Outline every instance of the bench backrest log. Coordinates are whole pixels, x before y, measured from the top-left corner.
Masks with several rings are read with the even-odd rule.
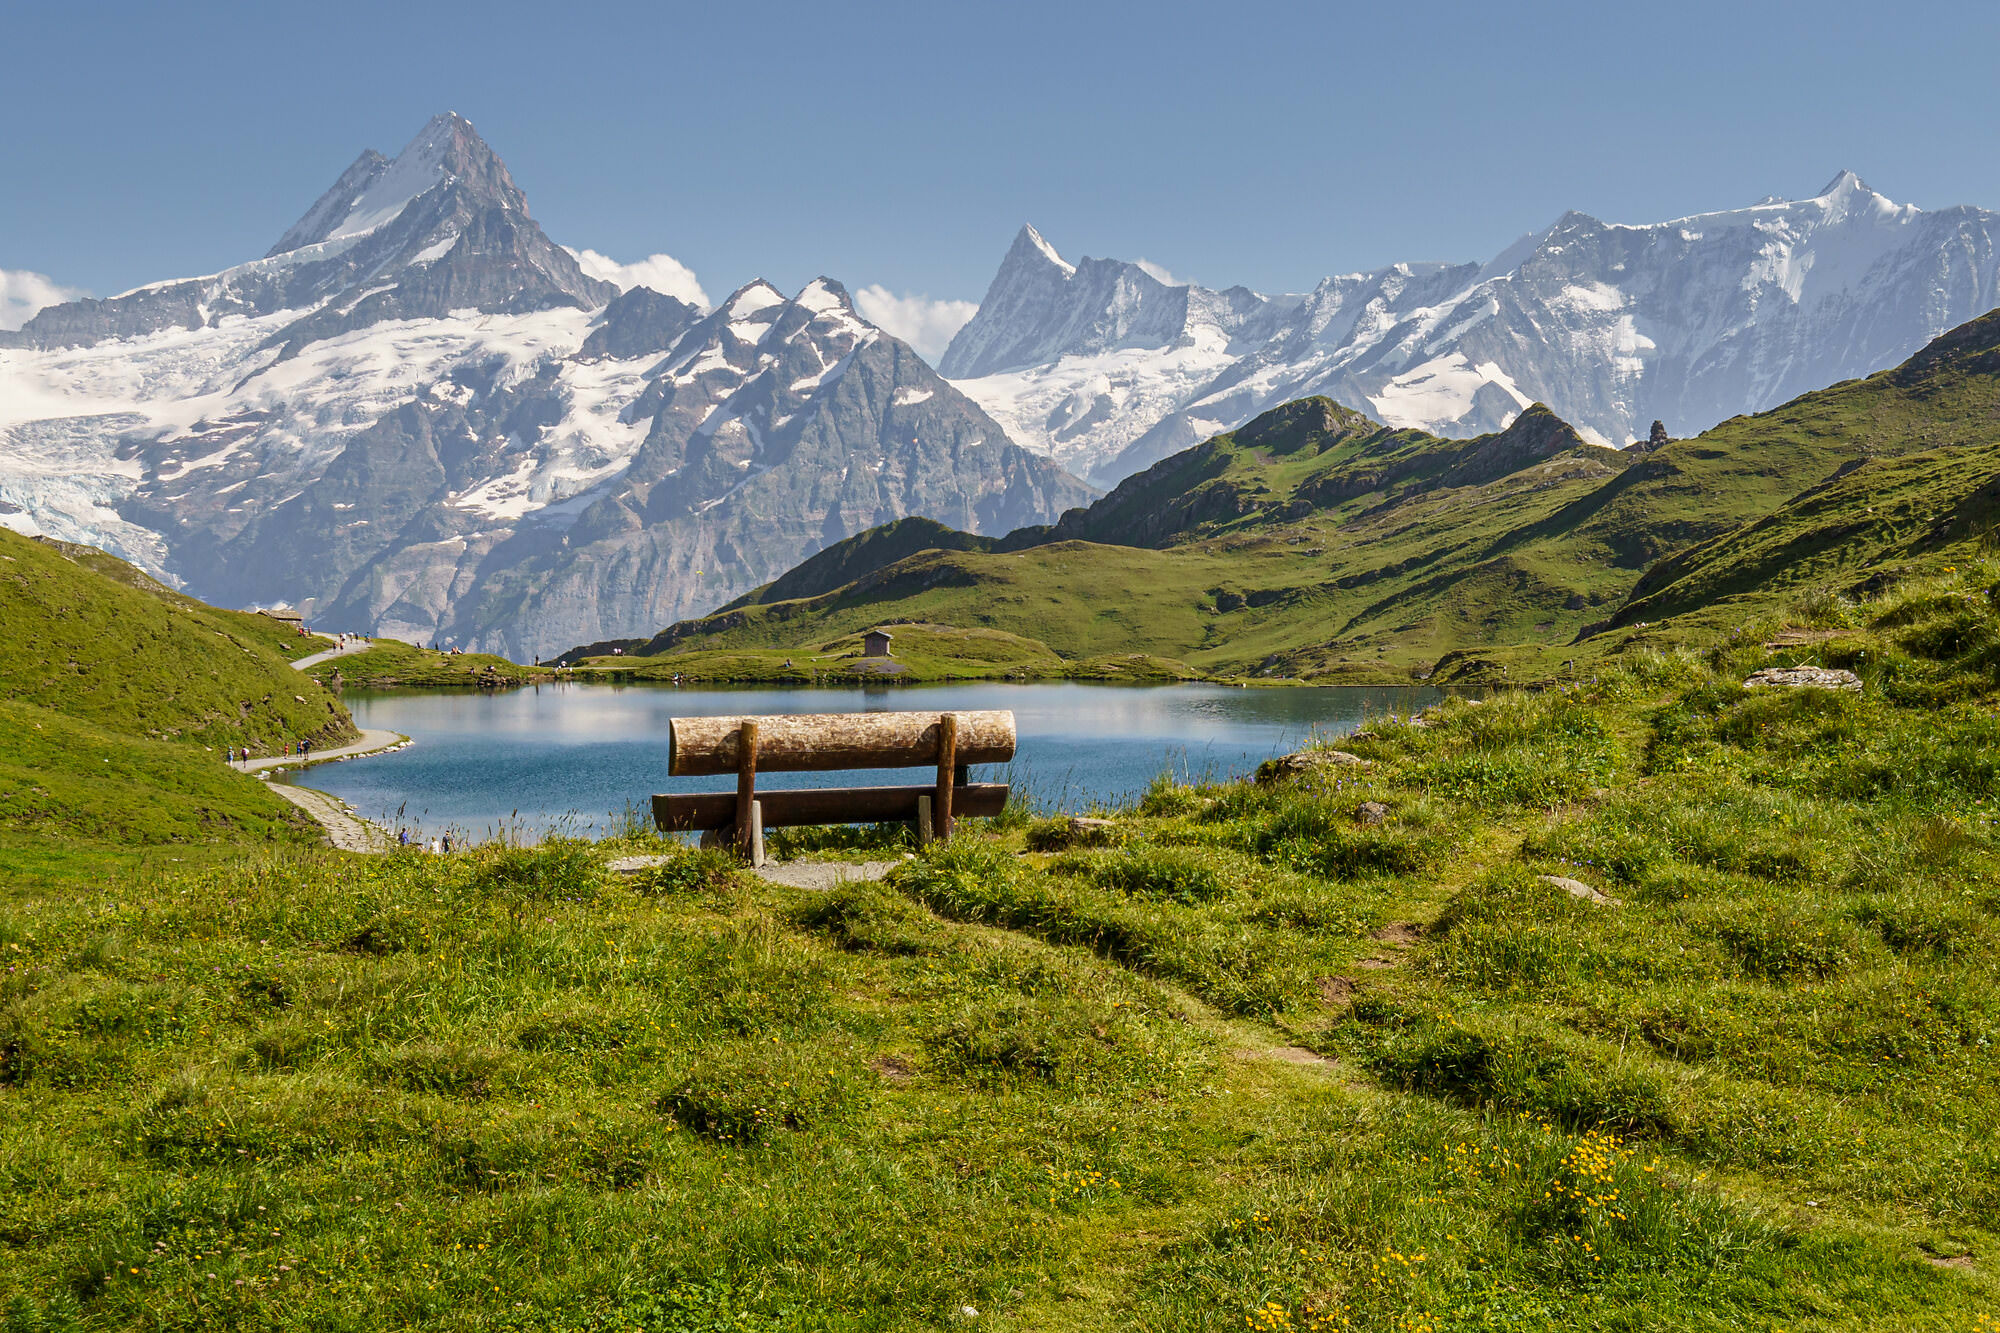
[[[1008,762],[1015,753],[1016,729],[1010,710],[911,712],[673,718],[670,723],[670,776],[737,775],[737,792],[654,796],[655,821],[666,831],[733,832],[735,845],[754,863],[762,861],[762,828],[793,825],[914,820],[921,836],[949,837],[955,817],[998,815],[1009,795],[1006,784],[970,784],[966,777],[969,764]],[[756,792],[756,772],[794,772],[935,765],[936,781],[925,786],[834,788]]]
[[[826,771],[932,765],[937,761],[943,717],[955,719],[957,764],[1007,763],[1014,756],[1016,741],[1015,721],[1010,710],[951,712],[894,712],[678,718],[670,720],[669,774],[673,776],[707,776],[737,773],[741,762],[740,739],[744,721],[756,723],[756,769],[768,772]]]

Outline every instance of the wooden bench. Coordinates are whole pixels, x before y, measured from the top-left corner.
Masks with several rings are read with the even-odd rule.
[[[916,824],[920,841],[949,838],[956,818],[997,816],[1006,805],[1008,785],[969,782],[969,765],[1010,761],[1016,748],[1015,721],[1011,711],[896,712],[672,718],[668,771],[671,776],[737,775],[737,792],[654,795],[654,820],[664,832],[702,832],[704,846],[727,840],[754,866],[763,863],[763,830],[772,827],[909,820]],[[934,765],[936,780],[929,785],[756,790],[757,772],[813,772]]]

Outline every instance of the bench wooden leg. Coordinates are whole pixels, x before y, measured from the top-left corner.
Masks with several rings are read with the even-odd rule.
[[[738,784],[735,827],[739,856],[753,864],[761,864],[760,847],[753,847],[753,841],[762,842],[753,831],[753,826],[760,832],[761,824],[756,811],[755,781],[758,735],[758,723],[753,719],[745,719],[740,726],[738,740]]]
[[[936,770],[936,794],[934,804],[934,831],[939,840],[948,841],[952,834],[954,822],[953,793],[957,764],[956,760],[957,720],[955,715],[947,713],[940,716],[938,758]]]
[[[920,847],[928,845],[933,839],[933,804],[931,795],[926,794],[917,797],[917,809],[916,828],[917,840]]]

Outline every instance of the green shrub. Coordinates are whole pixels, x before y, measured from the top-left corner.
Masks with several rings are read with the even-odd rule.
[[[1227,896],[1233,886],[1220,857],[1212,851],[1141,843],[1113,853],[1067,853],[1050,868],[1056,873],[1082,876],[1094,884],[1135,898],[1185,904],[1208,902]]]
[[[759,1043],[707,1048],[698,1064],[680,1074],[654,1102],[654,1109],[688,1131],[719,1143],[755,1143],[782,1131],[802,1131],[832,1119],[859,1094],[850,1079],[827,1068],[825,1054],[787,1045]]]
[[[1252,924],[1209,915],[1173,904],[1145,905],[1107,899],[1092,887],[1027,871],[1003,850],[957,842],[935,846],[891,873],[890,883],[949,919],[1020,929],[1050,943],[1079,945],[1144,973],[1174,980],[1234,1014],[1271,1013],[1301,1001],[1314,992],[1313,961],[1298,954],[1293,942]]]
[[[490,1096],[509,1074],[506,1052],[482,1045],[427,1039],[373,1054],[368,1063],[370,1077],[385,1083],[393,1083],[413,1091],[476,1100]]]
[[[535,846],[480,849],[471,854],[473,863],[469,887],[475,894],[504,902],[555,899],[586,901],[594,898],[603,885],[605,874],[601,854],[593,843],[584,839],[560,837],[547,839]]]
[[[1853,628],[1857,623],[1857,605],[1833,585],[1818,585],[1803,592],[1793,599],[1789,609],[1797,624],[1818,629],[1832,629]]]
[[[75,1298],[67,1293],[56,1293],[43,1302],[19,1293],[11,1298],[0,1315],[0,1333],[73,1333],[83,1328],[82,1311]]]
[[[802,1311],[788,1305],[766,1312],[760,1301],[723,1282],[711,1280],[703,1282],[685,1281],[661,1290],[648,1290],[622,1298],[618,1306],[601,1320],[590,1325],[592,1333],[724,1333],[783,1333],[809,1325]]]
[[[1357,823],[1353,798],[1290,791],[1276,799],[1262,820],[1255,822],[1249,834],[1250,847],[1266,862],[1331,880],[1414,874],[1434,869],[1451,851],[1451,839],[1445,831],[1402,816],[1386,824],[1366,826]]]
[[[629,877],[628,881],[635,892],[648,897],[683,897],[723,891],[733,883],[739,869],[735,856],[722,850],[684,848],[668,854],[666,860]]]
[[[967,1005],[924,1036],[930,1070],[941,1077],[962,1079],[980,1086],[1004,1085],[1023,1079],[1074,1087],[1098,1081],[1102,1070],[1130,1060],[1128,1020],[1102,1016],[1075,1002],[1047,996],[1034,1001],[1014,1000]]]
[[[321,1048],[326,1034],[297,1016],[287,1015],[264,1025],[251,1035],[248,1045],[249,1057],[257,1067],[267,1071],[286,1071],[298,1069],[308,1063]]]
[[[905,897],[874,882],[848,880],[792,909],[791,919],[803,928],[824,934],[846,949],[897,955],[935,954],[944,948],[948,938],[935,918]]]
[[[1065,815],[1033,819],[1026,825],[1023,843],[1028,850],[1043,853],[1056,852],[1071,848],[1113,846],[1124,840],[1129,831],[1114,823],[1085,821]]]
[[[1987,952],[1995,942],[1990,917],[1966,905],[1942,903],[1927,895],[1906,892],[1892,897],[1887,895],[1856,905],[1851,916],[1857,924],[1874,929],[1886,946],[1900,954],[1940,958]]]
[[[1138,802],[1138,813],[1149,818],[1170,818],[1198,814],[1210,802],[1196,787],[1177,782],[1170,772],[1161,772],[1150,783]]]
[[[1849,922],[1809,909],[1801,909],[1783,901],[1714,910],[1696,918],[1707,933],[1719,940],[1749,974],[1774,982],[1822,980],[1850,965],[1860,952],[1860,942]]]
[[[1559,1035],[1516,1031],[1498,1035],[1463,1025],[1456,1018],[1430,1018],[1362,1029],[1361,1050],[1368,1067],[1391,1084],[1466,1105],[1524,1112],[1576,1128],[1601,1128],[1659,1136],[1671,1134],[1677,1124],[1666,1085],[1659,1075],[1636,1061],[1603,1057],[1588,1043]]]

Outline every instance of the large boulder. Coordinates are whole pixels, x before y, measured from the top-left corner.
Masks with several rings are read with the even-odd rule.
[[[1804,665],[1789,667],[1772,667],[1761,669],[1751,674],[1743,683],[1746,689],[1771,688],[1806,688],[1858,692],[1862,690],[1862,680],[1851,671]]]
[[[1366,768],[1370,762],[1348,752],[1330,749],[1311,749],[1263,761],[1255,773],[1256,782],[1267,784],[1288,778],[1298,777],[1327,769],[1349,767]]]

